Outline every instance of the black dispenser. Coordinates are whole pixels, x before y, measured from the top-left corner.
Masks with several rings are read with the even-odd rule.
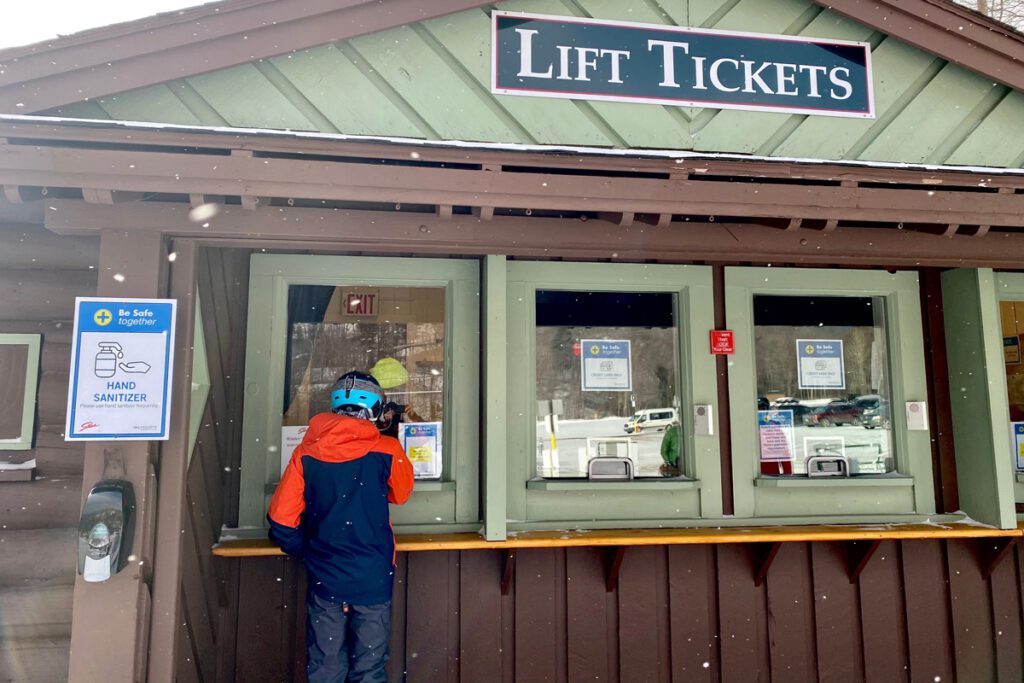
[[[123,480],[103,480],[94,485],[85,502],[80,520],[78,540],[78,571],[88,583],[105,581],[125,567],[131,550],[134,528],[135,499],[132,484]]]

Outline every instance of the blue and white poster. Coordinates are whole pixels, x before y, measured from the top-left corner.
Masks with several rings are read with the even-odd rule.
[[[757,410],[757,418],[760,454],[760,461],[793,461],[795,446],[794,421],[794,410]]]
[[[436,479],[441,477],[442,471],[443,441],[442,443],[443,427],[442,422],[422,422],[418,423],[401,423],[399,433],[400,442],[414,468],[414,478],[419,479]]]
[[[157,299],[112,299],[79,297],[76,301],[65,440],[166,440],[168,436],[176,301]]]
[[[632,391],[631,344],[630,340],[603,340],[581,339],[582,391]]]
[[[820,340],[796,339],[798,370],[798,388],[803,389],[845,389],[845,372],[842,340]]]
[[[1024,471],[1024,422],[1011,422],[1012,430],[1014,456],[1017,470]]]

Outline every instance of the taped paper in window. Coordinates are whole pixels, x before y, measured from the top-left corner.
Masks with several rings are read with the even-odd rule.
[[[399,439],[414,469],[416,479],[436,479],[441,476],[443,448],[442,444],[443,422],[421,422],[417,423],[404,423],[400,424]]]

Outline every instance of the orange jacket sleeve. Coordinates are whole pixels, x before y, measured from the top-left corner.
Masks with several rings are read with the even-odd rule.
[[[414,489],[414,470],[399,441],[392,437],[383,437],[388,443],[388,450],[392,456],[391,472],[388,481],[388,498],[389,502],[401,505],[407,501]]]
[[[274,522],[289,527],[297,527],[305,507],[304,492],[305,484],[301,458],[297,456],[299,448],[297,447],[290,460],[270,502],[269,515]]]

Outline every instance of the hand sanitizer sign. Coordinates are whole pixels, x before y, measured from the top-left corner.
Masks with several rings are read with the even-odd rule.
[[[176,301],[156,299],[119,299],[77,298],[76,303],[65,441],[103,440],[166,440],[168,436]]]

